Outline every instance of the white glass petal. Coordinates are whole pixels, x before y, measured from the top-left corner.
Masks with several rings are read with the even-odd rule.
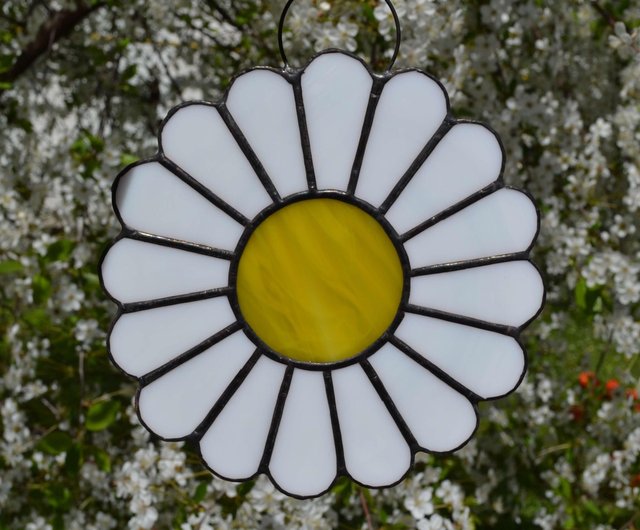
[[[270,471],[277,484],[285,491],[301,496],[310,496],[322,493],[332,484],[337,472],[337,462],[330,414],[322,372],[295,369],[285,404],[269,466]]]
[[[230,89],[227,100],[227,107],[279,192],[283,197],[307,189],[307,183],[294,95],[291,84],[280,75],[268,70],[253,70],[237,78]]]
[[[543,301],[544,290],[542,280],[539,273],[533,265],[527,261],[515,261],[456,271],[411,278],[410,303],[421,306],[466,316],[494,323],[512,326],[521,326],[531,319],[538,311]]]
[[[472,404],[464,397],[390,344],[387,344],[369,359],[398,410],[421,447],[428,450],[439,452],[451,451],[459,447],[470,438],[476,428],[477,418]]]
[[[236,319],[226,296],[162,307],[121,315],[112,329],[109,340],[110,350],[114,361],[119,367],[130,375],[140,377],[163,365],[233,323]]]
[[[447,114],[446,96],[439,84],[421,72],[406,72],[394,76],[384,87],[376,111],[360,173],[356,194],[376,207],[383,203],[398,181],[409,168],[440,126]]]
[[[330,189],[347,190],[349,180],[361,134],[373,82],[370,74],[360,61],[342,53],[327,53],[316,58],[305,70],[301,80],[308,132],[318,189]]]
[[[114,298],[123,303],[129,303],[167,297],[228,286],[229,261],[225,260],[149,243],[128,239],[121,239],[109,250],[102,264],[102,272],[105,288]]]
[[[408,241],[405,246],[412,268],[480,258],[523,251],[529,247],[536,233],[538,217],[534,204],[524,193],[509,189],[502,189],[469,206],[452,216],[441,221]]]
[[[395,335],[454,379],[483,398],[490,398],[504,395],[515,388],[523,374],[525,362],[524,354],[518,342],[512,337],[468,326],[408,313],[396,331]]]
[[[129,227],[143,232],[229,250],[234,250],[243,232],[243,227],[160,164],[156,162],[149,162],[134,167],[119,179],[116,194],[116,204],[125,224]]]
[[[252,218],[261,210],[272,202],[268,194],[215,107],[201,104],[192,104],[179,109],[164,126],[161,136],[162,148],[166,156],[219,197],[247,217]]]
[[[332,372],[334,390],[345,459],[346,468],[353,478],[363,484],[373,487],[379,487],[392,484],[401,479],[411,465],[411,451],[401,432],[360,365],[354,365]]]
[[[461,123],[456,125],[447,133],[411,180],[387,213],[387,218],[401,234],[499,179],[503,158],[501,147],[495,135],[482,125]]]
[[[237,480],[249,478],[257,472],[263,455],[267,438],[271,424],[278,395],[285,370],[285,365],[273,361],[263,355],[249,373],[245,380],[216,418],[200,442],[200,450],[205,461],[214,471],[227,478]]]
[[[191,434],[206,416],[226,388],[255,350],[255,346],[242,332],[238,331],[187,362],[177,367],[142,389],[139,398],[139,409],[142,420],[150,430],[161,437],[169,439],[180,438]]]

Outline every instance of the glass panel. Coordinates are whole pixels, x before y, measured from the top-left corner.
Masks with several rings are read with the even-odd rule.
[[[336,370],[332,373],[337,408],[344,451],[346,468],[355,479],[368,486],[377,487],[388,485],[400,480],[411,464],[411,452],[401,432],[360,365],[354,365],[347,368]]]
[[[384,87],[376,111],[360,174],[357,189],[358,196],[376,206],[380,205],[387,197],[398,181],[408,169],[442,123],[447,113],[446,97],[441,87],[429,77],[419,72],[408,72],[396,75]]]
[[[270,471],[274,479],[281,488],[291,493],[302,496],[316,495],[326,490],[331,484],[336,476],[337,464],[333,433],[323,374],[319,372],[295,369],[277,434],[269,466]]]
[[[161,136],[162,148],[166,156],[224,201],[249,218],[253,217],[272,201],[251,166],[216,109],[210,105],[194,104],[179,109],[164,126]]]
[[[477,423],[476,411],[468,400],[418,364],[388,343],[378,352],[371,357],[370,361],[376,371],[397,408],[421,447],[432,451],[441,452],[454,450],[467,441],[474,431]]]
[[[229,261],[149,243],[128,239],[121,239],[110,249],[102,264],[102,272],[105,288],[113,297],[123,303],[128,303],[161,298],[224,287],[228,284]]]
[[[341,53],[330,53],[319,56],[306,68],[301,80],[308,129],[318,189],[332,189],[343,190],[347,189],[361,134],[373,82],[371,76],[364,66],[357,60]]]
[[[139,377],[145,375],[198,344],[234,322],[235,318],[226,296],[222,297],[158,308],[122,315],[115,324],[111,332],[109,343],[112,356],[116,364],[128,374]]]
[[[300,361],[331,362],[349,358],[361,352],[384,333],[395,317],[402,294],[403,274],[398,254],[382,226],[372,217],[357,207],[334,199],[313,199],[290,204],[267,218],[253,233],[240,259],[237,284],[238,300],[245,319],[261,339],[275,351]]]
[[[245,380],[223,409],[200,441],[200,447],[203,458],[213,470],[225,477],[238,480],[249,478],[256,473],[263,455],[267,437],[271,424],[278,394],[285,370],[285,366],[262,356],[249,373]]]
[[[255,346],[240,332],[236,332],[189,361],[177,367],[142,389],[139,399],[139,407],[141,418],[149,429],[156,434],[167,439],[180,438],[191,434],[203,420],[226,388],[255,350]]]
[[[296,108],[292,86],[279,74],[266,70],[255,70],[238,77],[232,85],[227,100],[227,107],[250,144],[278,191],[283,196],[306,190],[307,183]]]
[[[235,249],[243,230],[242,226],[207,200],[163,166],[156,162],[152,162],[135,166],[119,180],[116,193],[116,205],[126,225],[133,229],[148,233],[229,250]]]
[[[541,306],[543,299],[543,284],[540,275],[533,265],[526,261],[516,261],[457,271],[412,278],[411,285],[410,303],[421,306],[457,314],[494,323],[515,326],[521,326],[534,316]]]
[[[503,157],[499,143],[495,135],[482,125],[462,123],[454,126],[436,147],[388,211],[387,218],[399,233],[403,233],[447,208],[459,202],[498,179],[501,169]]]
[[[445,321],[413,314],[406,314],[395,335],[454,379],[483,398],[497,397],[510,392],[518,383],[523,373],[525,361],[522,349],[514,338],[496,333]]]
[[[405,243],[405,248],[413,268],[525,251],[530,245],[536,235],[538,218],[535,206],[525,194],[514,190],[502,189],[471,205],[452,216],[439,222]]]

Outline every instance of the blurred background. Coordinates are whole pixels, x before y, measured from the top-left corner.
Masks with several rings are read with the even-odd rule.
[[[507,149],[506,181],[531,191],[542,212],[542,232],[533,257],[545,274],[549,298],[543,315],[524,333],[531,368],[523,385],[506,400],[480,404],[480,432],[461,452],[447,458],[422,455],[411,477],[394,489],[371,492],[343,479],[328,496],[312,501],[288,500],[263,479],[239,485],[212,478],[187,447],[153,440],[139,424],[131,406],[135,385],[108,363],[104,339],[115,308],[100,291],[96,269],[102,250],[119,229],[111,208],[110,185],[118,171],[130,162],[154,154],[159,123],[173,105],[188,99],[216,99],[239,70],[256,65],[280,66],[276,26],[283,0],[3,0],[0,10],[0,529],[223,529],[227,528],[348,529],[635,529],[640,527],[640,403],[638,396],[640,337],[640,0],[395,0],[404,32],[398,65],[422,68],[440,78],[449,91],[455,115],[489,122],[499,133]],[[298,0],[291,11],[285,35],[291,64],[301,65],[322,48],[339,47],[361,55],[380,71],[388,64],[395,37],[392,17],[383,2]]]

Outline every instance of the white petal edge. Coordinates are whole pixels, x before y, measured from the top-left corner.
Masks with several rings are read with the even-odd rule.
[[[164,125],[161,135],[161,145],[165,156],[172,161],[220,198],[247,217],[252,218],[272,202],[267,192],[215,107],[202,104],[191,104],[178,109]]]
[[[253,70],[238,77],[230,88],[226,103],[227,107],[282,197],[308,189],[294,94],[291,84],[279,74],[268,70]]]
[[[382,204],[399,180],[412,164],[443,122],[448,112],[446,94],[438,83],[421,72],[411,71],[396,75],[387,82],[382,91],[375,115],[359,175],[356,195],[375,206]]]
[[[519,252],[527,250],[537,233],[538,217],[535,206],[527,195],[516,190],[508,189],[501,189],[443,220],[406,242],[405,246],[412,268],[421,267]]]
[[[236,319],[226,296],[151,309],[121,315],[112,328],[109,339],[109,347],[114,363],[131,376],[140,377],[163,365],[233,323]]]
[[[529,261],[520,260],[455,271],[411,278],[410,304],[443,311],[498,324],[518,327],[523,325],[533,318],[543,304],[544,290],[543,283],[538,271]]]
[[[228,286],[229,261],[173,248],[125,238],[117,242],[110,248],[103,261],[101,269],[104,285],[111,296],[122,303],[129,303],[168,297]]]
[[[226,388],[255,351],[255,346],[242,332],[238,331],[144,387],[140,391],[138,403],[140,415],[147,428],[164,439],[175,439],[187,436],[193,432],[204,419]]]
[[[418,443],[424,449],[436,452],[447,452],[458,448],[472,436],[477,424],[477,416],[474,408],[468,400],[392,345],[387,344],[369,359],[390,397]]]
[[[429,317],[407,313],[395,333],[398,338],[461,384],[481,397],[486,399],[505,395],[514,389],[522,377],[525,367],[525,358],[523,350],[517,340],[512,337],[476,328]]]
[[[344,53],[325,53],[312,61],[302,74],[301,83],[309,138],[318,189],[328,189],[347,190],[364,122],[373,81],[371,75],[360,61]]]
[[[315,496],[327,490],[334,480],[337,472],[337,461],[332,426],[323,373],[318,371],[310,371],[295,369],[292,378],[270,460],[269,469],[274,480],[281,489],[289,493],[300,496]]]
[[[395,422],[360,365],[353,365],[346,368],[334,370],[332,374],[335,397],[345,460],[346,469],[355,480],[370,487],[388,486],[400,480],[411,466],[411,450]]]
[[[233,480],[244,480],[254,475],[258,470],[264,451],[278,395],[286,367],[262,355],[243,382],[222,410],[200,441],[200,450],[204,460],[210,468],[220,475]]]
[[[477,124],[461,123],[456,125],[446,134],[407,185],[386,214],[387,218],[399,233],[403,233],[499,179],[503,161],[503,154],[497,136],[483,125]]]
[[[116,206],[124,222],[129,228],[152,234],[210,246],[216,248],[234,250],[243,232],[243,226],[219,209],[158,162],[148,162],[133,167],[119,178],[115,195]]]

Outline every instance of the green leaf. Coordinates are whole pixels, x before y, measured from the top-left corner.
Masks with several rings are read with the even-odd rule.
[[[586,499],[585,501],[584,499],[584,505],[586,510],[597,517],[601,517],[602,513],[600,509],[596,503],[590,500]]]
[[[600,313],[603,311],[604,305],[603,300],[601,296],[598,296],[595,301],[592,308],[593,313]]]
[[[19,261],[13,260],[4,261],[0,262],[0,275],[5,274],[12,274],[23,271],[23,265]]]
[[[121,165],[126,166],[127,166],[136,162],[139,160],[139,157],[127,153],[123,153],[125,154],[122,154],[120,159]]]
[[[48,321],[49,321],[49,317],[46,310],[41,308],[35,308],[25,312],[23,316],[23,320],[32,327],[39,329],[43,329]]]
[[[563,497],[567,499],[570,499],[572,495],[572,490],[570,482],[565,478],[561,478],[560,481],[560,490]]]
[[[2,72],[6,71],[10,69],[14,63],[14,55],[10,54],[0,54],[0,72]]]
[[[56,430],[56,431],[50,433],[40,440],[37,445],[37,448],[42,451],[49,454],[54,455],[60,454],[68,450],[72,445],[73,441],[70,435],[65,432]]]
[[[68,261],[75,245],[73,241],[66,239],[62,239],[57,241],[50,245],[47,251],[46,257],[48,262]]]
[[[120,403],[112,400],[110,401],[102,401],[94,404],[89,407],[86,418],[86,428],[91,431],[99,431],[107,429],[116,420],[120,407]]]
[[[347,495],[351,495],[353,488],[353,484],[350,480],[345,477],[341,477],[336,483],[334,487],[332,488],[332,492],[337,496]]]
[[[575,298],[577,307],[583,311],[585,311],[587,307],[586,296],[587,298],[587,289],[586,280],[581,277],[578,281],[575,288]]]
[[[245,496],[246,495],[251,491],[255,484],[255,480],[253,480],[241,483],[237,486],[237,494],[241,497]]]
[[[92,453],[93,451],[93,456],[96,464],[99,469],[105,472],[111,472],[111,462],[109,454],[105,451],[99,448],[93,448]]]
[[[129,38],[122,38],[117,41],[117,49],[120,51],[124,50],[131,43],[131,39]]]
[[[78,445],[72,445],[67,452],[65,460],[64,468],[67,473],[73,475],[77,475],[80,469],[82,461],[82,448]]]
[[[121,79],[125,81],[130,79],[136,75],[137,71],[137,66],[136,64],[132,64],[128,66],[127,66],[121,75]]]
[[[64,509],[70,506],[71,500],[71,493],[68,488],[62,487],[58,484],[53,483],[48,485],[44,492],[47,503],[52,507],[58,509]]]
[[[208,483],[206,482],[200,482],[196,488],[193,498],[195,502],[199,503],[205,498],[207,490]]]
[[[47,301],[52,293],[51,284],[49,280],[43,276],[39,275],[35,275],[32,279],[32,285],[34,297],[34,302],[37,304],[41,304]]]
[[[62,514],[63,513],[56,513],[52,521],[52,530],[65,530],[64,518]]]

